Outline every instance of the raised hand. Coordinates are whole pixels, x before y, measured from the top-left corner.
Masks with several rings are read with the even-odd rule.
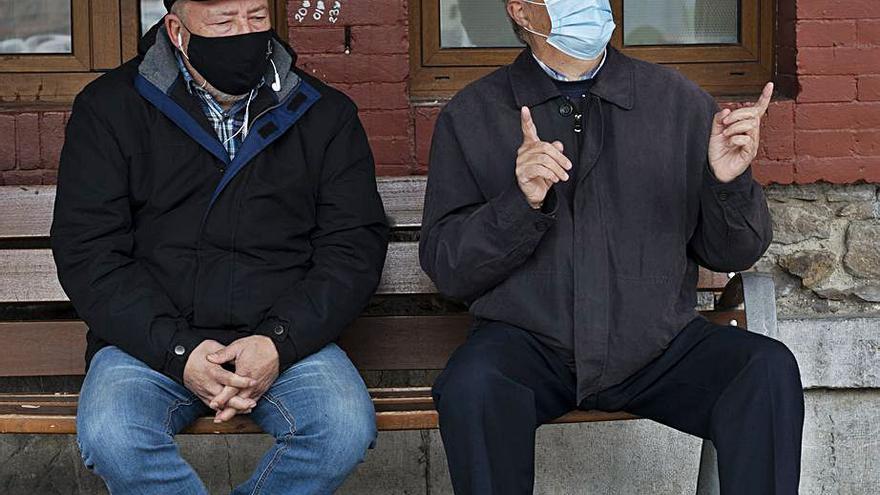
[[[767,110],[772,98],[774,86],[772,82],[766,85],[759,100],[756,104],[732,111],[728,109],[723,110],[715,115],[709,146],[708,156],[710,165],[717,179],[722,182],[730,182],[744,172],[756,157],[760,139],[760,131],[761,121]]]
[[[556,183],[569,180],[568,170],[572,169],[572,162],[563,154],[564,148],[562,142],[556,141],[551,144],[540,140],[537,130],[528,107],[522,107],[521,114],[523,141],[518,151],[516,166],[516,176],[519,186],[532,208],[540,208],[550,188]]]

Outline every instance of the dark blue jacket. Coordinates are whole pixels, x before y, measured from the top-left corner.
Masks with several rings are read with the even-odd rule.
[[[251,105],[251,130],[232,162],[197,102],[186,90],[165,31],[159,27],[144,38],[140,56],[92,82],[75,100],[62,153],[51,241],[60,282],[89,329],[87,360],[102,346],[114,345],[179,381],[190,352],[206,338],[226,344],[246,335],[263,334],[275,339],[282,369],[332,342],[364,308],[379,282],[386,253],[388,228],[375,180],[374,161],[355,106],[347,97],[295,68],[295,53],[276,39],[273,59],[281,75],[282,87],[278,93],[265,84]]]
[[[421,264],[443,293],[470,302],[470,310],[478,319],[503,321],[530,331],[561,354],[578,375],[578,401],[622,381],[660,355],[684,326],[695,317],[698,264],[722,272],[745,270],[760,258],[771,242],[772,232],[767,202],[750,169],[730,183],[719,183],[709,168],[707,157],[712,118],[717,108],[713,98],[672,69],[632,59],[609,47],[608,58],[592,85],[578,135],[572,107],[526,49],[516,61],[464,89],[441,111],[433,139],[420,248]],[[574,167],[571,181],[553,186],[542,210],[531,210],[515,179],[516,155],[522,141],[520,107],[529,106],[542,141],[561,141]]]

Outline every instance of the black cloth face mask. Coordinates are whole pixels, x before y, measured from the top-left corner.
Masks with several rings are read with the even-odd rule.
[[[224,93],[235,96],[245,94],[255,88],[267,71],[271,52],[272,30],[220,37],[206,37],[198,35],[186,28],[190,36],[186,57],[195,69],[213,86]]]

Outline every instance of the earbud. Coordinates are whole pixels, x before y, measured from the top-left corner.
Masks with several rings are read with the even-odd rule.
[[[273,67],[274,75],[274,81],[271,86],[272,90],[276,92],[280,92],[282,88],[280,77],[274,62],[271,58],[270,61]]]
[[[177,38],[178,46],[181,51],[183,51],[182,42],[182,35],[180,29],[177,34]]]

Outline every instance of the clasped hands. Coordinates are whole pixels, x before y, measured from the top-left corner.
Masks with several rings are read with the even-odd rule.
[[[194,349],[186,364],[184,372],[184,385],[215,412],[214,422],[219,423],[228,421],[238,414],[249,414],[255,406],[257,402],[279,376],[279,357],[273,341],[268,337],[260,335],[253,335],[234,341],[226,347],[214,340],[206,340]],[[226,363],[234,363],[235,372],[228,371],[221,366]]]

